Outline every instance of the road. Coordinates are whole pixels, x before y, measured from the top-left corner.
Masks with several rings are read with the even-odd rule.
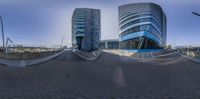
[[[76,55],[70,51],[66,51],[65,53],[47,62],[36,65],[23,68],[18,67],[14,68],[12,67],[0,66],[0,99],[200,99],[200,65],[184,58],[176,54],[155,59],[143,60],[140,61],[107,53],[103,52],[101,56],[97,59],[93,61],[88,61],[84,60]]]

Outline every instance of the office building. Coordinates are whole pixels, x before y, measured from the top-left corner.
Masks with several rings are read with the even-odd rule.
[[[166,27],[167,21],[166,23],[166,18],[165,14],[160,6],[154,3],[132,3],[134,4],[129,4],[123,5],[119,7],[118,19],[119,25],[119,33],[120,49],[131,51],[149,50],[158,49],[163,49],[166,45],[166,37],[167,39]]]
[[[101,49],[119,49],[119,40],[117,39],[109,39],[107,40],[102,40],[101,43]]]
[[[100,46],[101,31],[100,16],[100,11],[99,9],[83,8],[76,8],[73,14],[72,19],[72,43],[73,49],[77,49],[79,50],[91,52],[92,51],[98,50]]]

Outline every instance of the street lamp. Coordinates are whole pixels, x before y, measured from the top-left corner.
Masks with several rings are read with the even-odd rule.
[[[172,39],[174,44],[174,50],[176,46],[176,44],[175,39],[174,38]]]
[[[63,42],[65,38],[66,37],[62,37],[61,48],[63,48]]]
[[[1,26],[2,34],[3,46],[3,50],[5,48],[4,41],[4,32],[3,23],[2,16],[0,16]]]

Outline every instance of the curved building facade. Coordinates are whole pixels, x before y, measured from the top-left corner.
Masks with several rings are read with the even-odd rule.
[[[105,40],[101,40],[101,49],[119,49],[119,40],[117,39],[109,39]]]
[[[166,35],[167,37],[166,30],[166,18],[165,14],[160,6],[156,4],[152,3],[132,3],[134,4],[129,4],[123,5],[119,7],[119,15],[118,19],[119,23],[119,35],[120,45],[120,49],[131,50],[151,49],[163,49],[166,45]]]
[[[76,8],[73,14],[72,19],[72,45],[74,49],[78,49],[79,50],[91,52],[92,51],[98,50],[100,46],[101,29],[100,20],[100,11],[99,9],[83,8]]]

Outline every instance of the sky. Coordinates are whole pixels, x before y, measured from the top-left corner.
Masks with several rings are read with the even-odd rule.
[[[176,45],[200,44],[200,17],[193,15],[192,12],[196,12],[200,13],[200,5],[199,7],[200,1],[198,0],[166,0],[0,0],[0,15],[2,16],[4,25],[5,38],[9,37],[14,43],[18,45],[33,46],[42,46],[51,47],[61,45],[62,40],[64,41],[64,45],[71,46],[71,22],[72,14],[75,8],[96,8],[101,10],[101,40],[110,39],[118,39],[118,7],[123,4],[143,2],[151,2],[159,4],[163,9],[167,17],[167,44]],[[0,36],[0,46],[2,44],[1,35]]]

